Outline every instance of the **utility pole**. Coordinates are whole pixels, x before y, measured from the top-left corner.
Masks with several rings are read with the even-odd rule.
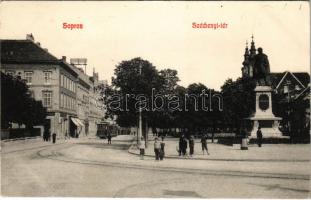
[[[138,143],[139,145],[141,140],[142,134],[142,109],[140,104],[139,109],[139,123],[138,138]],[[141,76],[142,71],[142,67],[140,62],[139,69],[139,75]]]

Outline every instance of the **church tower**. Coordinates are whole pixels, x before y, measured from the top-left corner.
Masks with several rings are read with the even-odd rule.
[[[249,63],[249,54],[248,43],[246,40],[246,46],[244,56],[244,60],[242,64],[243,64],[242,71],[242,76],[244,77],[248,77],[249,71],[248,67]]]
[[[256,54],[256,51],[254,39],[253,34],[252,37],[251,46],[249,50],[248,48],[248,44],[246,41],[246,46],[244,56],[244,60],[242,64],[243,64],[242,71],[242,77],[253,77],[253,74],[254,58]]]

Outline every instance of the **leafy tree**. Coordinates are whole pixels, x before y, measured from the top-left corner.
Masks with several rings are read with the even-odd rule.
[[[43,124],[44,120],[46,116],[46,110],[42,105],[41,101],[36,101],[31,97],[27,86],[24,81],[20,79],[20,77],[15,78],[9,75],[7,75],[1,72],[1,128],[9,128],[10,123],[25,124],[27,128],[31,128],[35,125]]]
[[[241,126],[244,119],[250,116],[254,113],[255,109],[255,94],[254,89],[256,86],[256,80],[249,78],[239,78],[235,81],[231,80],[233,79],[228,79],[221,88],[221,94],[222,92],[224,106],[223,117],[224,122],[228,125],[230,125],[238,130]]]
[[[118,65],[116,67],[115,72],[115,76],[112,80],[113,94],[119,95],[122,104],[120,110],[113,110],[109,107],[111,113],[117,116],[117,121],[120,126],[132,126],[137,124],[138,113],[137,104],[141,99],[132,98],[131,94],[136,97],[139,95],[144,95],[147,99],[147,104],[146,108],[150,108],[151,102],[152,91],[162,91],[162,87],[164,83],[164,79],[159,74],[155,67],[149,61],[139,58],[135,58],[127,61],[123,61]],[[148,119],[153,117],[154,113],[150,112],[148,109],[144,109],[144,105],[140,105],[143,109],[143,113],[144,117]],[[108,101],[112,101],[112,96],[110,96]]]

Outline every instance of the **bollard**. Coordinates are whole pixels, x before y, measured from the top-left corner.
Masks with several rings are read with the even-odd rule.
[[[241,145],[241,150],[248,150],[247,139],[248,138],[242,138]]]

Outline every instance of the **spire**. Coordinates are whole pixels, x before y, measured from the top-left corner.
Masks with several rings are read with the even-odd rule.
[[[252,40],[251,44],[250,53],[251,55],[255,55],[256,54],[256,50],[254,41],[254,37],[252,33],[252,38],[251,36]]]
[[[247,67],[249,63],[249,57],[250,53],[249,55],[248,41],[246,41],[245,53],[244,54],[244,59],[242,63],[244,67]]]
[[[249,55],[248,42],[246,39],[246,44],[244,57],[248,56]]]

